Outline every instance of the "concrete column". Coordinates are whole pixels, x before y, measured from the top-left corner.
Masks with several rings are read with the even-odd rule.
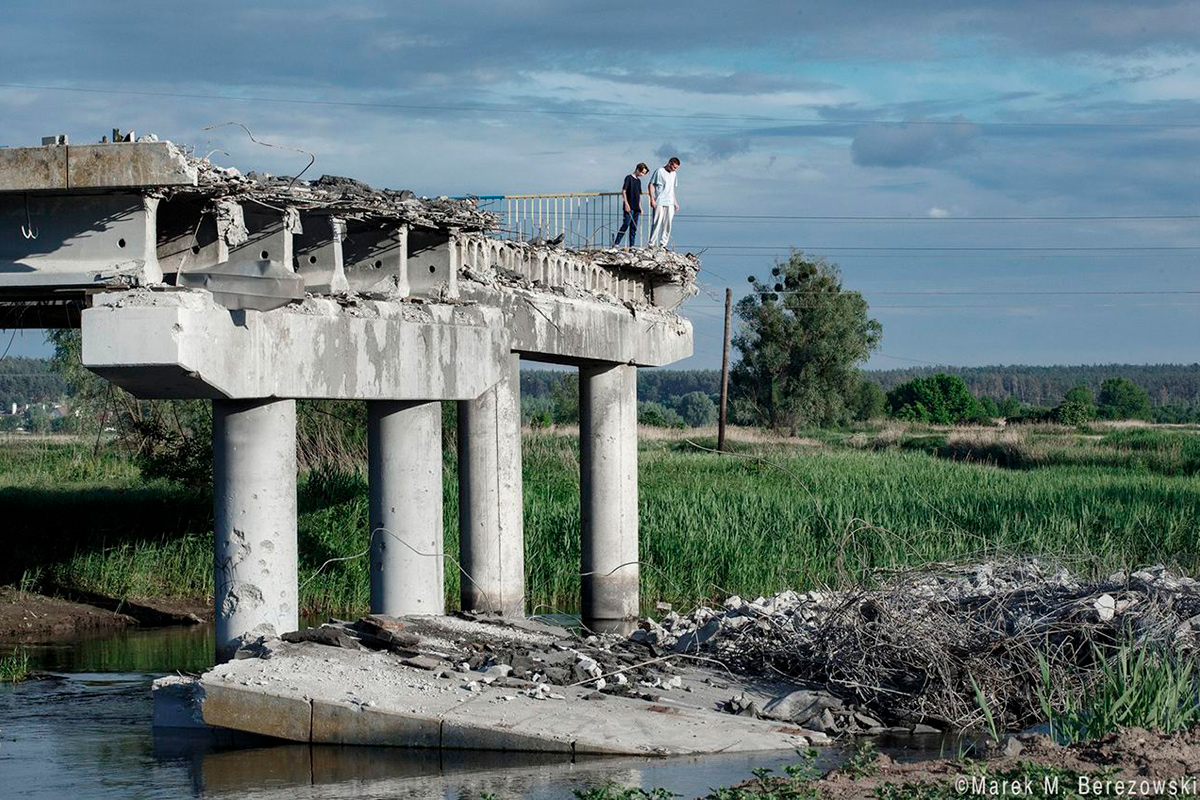
[[[215,594],[216,660],[229,660],[244,633],[266,632],[267,625],[278,635],[298,628],[296,407],[294,400],[213,400]]]
[[[370,563],[370,607],[372,612],[393,615],[437,615],[444,614],[441,404],[437,402],[380,401],[368,401],[369,516],[372,535]]]
[[[597,631],[628,632],[636,621],[639,609],[636,367],[624,364],[581,367],[579,372],[580,410],[582,559],[582,615],[585,626]]]
[[[464,610],[492,611],[511,616],[524,615],[524,559],[519,356],[511,353],[508,373],[500,382],[475,399],[458,402],[459,510],[461,564],[465,574],[461,586],[461,603]]]

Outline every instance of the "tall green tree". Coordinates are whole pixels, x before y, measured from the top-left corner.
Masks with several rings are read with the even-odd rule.
[[[1148,393],[1142,388],[1126,377],[1113,377],[1103,380],[1098,399],[1098,408],[1100,416],[1107,419],[1148,419],[1150,415],[1150,405]]]
[[[957,424],[985,419],[988,415],[981,403],[971,393],[963,380],[958,376],[939,373],[929,377],[917,378],[896,387],[887,393],[888,412],[899,419],[939,424]]]
[[[859,363],[865,361],[881,340],[881,324],[868,316],[868,304],[860,293],[843,290],[838,265],[794,251],[787,261],[778,263],[772,270],[769,282],[750,277],[753,292],[737,302],[738,332],[732,341],[741,358],[731,371],[731,395],[740,412],[736,415],[776,429],[789,429],[794,433],[800,426],[836,423],[847,419],[852,396],[859,386]]]

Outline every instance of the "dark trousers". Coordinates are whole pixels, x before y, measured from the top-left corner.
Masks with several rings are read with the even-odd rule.
[[[627,229],[629,231],[628,242],[630,247],[635,245],[638,222],[640,215],[640,210],[623,211],[623,221],[614,241],[614,246],[619,246],[624,235]]]

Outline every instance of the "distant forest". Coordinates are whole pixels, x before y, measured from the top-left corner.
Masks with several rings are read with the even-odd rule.
[[[67,384],[60,375],[51,370],[50,360],[46,359],[9,356],[0,360],[0,403],[9,407],[12,403],[23,404],[55,401],[63,398],[68,392]]]
[[[1126,377],[1146,390],[1153,406],[1179,405],[1200,408],[1200,364],[1182,365],[1170,364],[1154,365],[1112,364],[1107,365],[1055,366],[1008,366],[962,367],[936,366],[864,371],[864,376],[877,383],[886,391],[903,382],[939,373],[958,375],[964,380],[973,394],[1000,400],[1011,396],[1029,406],[1053,406],[1059,403],[1067,391],[1078,385],[1085,385],[1098,394],[1103,379],[1111,377]],[[643,369],[638,371],[638,400],[645,402],[667,403],[671,398],[699,391],[716,397],[719,392],[719,370],[702,370]],[[521,381],[523,394],[534,397],[546,397],[570,372],[543,370],[523,370]]]
[[[1179,405],[1200,408],[1200,364],[1180,365],[1174,364],[1152,365],[1112,364],[1088,366],[1022,366],[952,367],[936,366],[864,371],[864,376],[877,383],[886,391],[903,382],[941,372],[960,376],[974,395],[999,400],[1012,396],[1029,406],[1053,406],[1060,402],[1067,391],[1077,385],[1086,385],[1096,394],[1103,379],[1117,376],[1126,377],[1146,390],[1153,406]],[[55,401],[68,395],[68,387],[61,377],[51,370],[49,360],[11,356],[0,360],[0,404]],[[716,399],[719,392],[719,372],[715,370],[642,369],[638,371],[638,400],[669,405],[672,400],[698,391]],[[547,398],[572,371],[523,370],[521,374],[522,393],[528,398]]]
[[[960,376],[974,395],[1000,400],[1011,396],[1030,406],[1052,406],[1059,403],[1067,391],[1081,384],[1098,393],[1103,380],[1112,377],[1126,377],[1148,392],[1152,406],[1180,405],[1191,407],[1200,407],[1200,364],[1182,365],[1168,364],[1152,365],[1111,364],[1107,365],[1056,366],[1020,366],[952,367],[930,366],[864,372],[866,376],[879,383],[885,391],[914,378],[943,373]]]

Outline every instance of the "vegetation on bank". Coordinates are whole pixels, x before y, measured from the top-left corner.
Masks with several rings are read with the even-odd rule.
[[[1194,574],[1200,567],[1195,521],[1200,515],[1199,454],[1195,431],[1096,428],[1092,434],[1054,426],[966,430],[894,425],[814,433],[805,440],[780,440],[749,432],[735,432],[733,455],[715,456],[711,431],[642,439],[640,457],[641,582],[644,603],[663,600],[685,606],[734,594],[753,596],[865,578],[875,569],[1005,554],[1038,554],[1062,558],[1097,576],[1132,565],[1164,563]],[[16,551],[0,565],[0,583],[15,583],[34,574],[40,587],[63,585],[120,597],[193,597],[211,594],[211,500],[207,484],[145,478],[136,458],[111,440],[68,443],[13,442],[0,451],[0,508]],[[363,455],[353,436],[328,435],[314,453],[298,484],[302,603],[308,613],[365,609],[369,584],[365,557],[321,565],[365,550],[369,514]],[[529,431],[524,446],[527,587],[531,609],[573,611],[579,591],[578,443],[567,431]],[[444,499],[447,593],[451,608],[457,604],[457,468],[451,431],[446,435]]]

